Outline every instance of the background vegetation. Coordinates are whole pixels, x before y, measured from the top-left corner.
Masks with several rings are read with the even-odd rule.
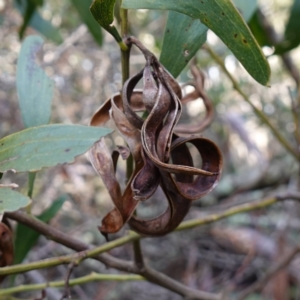
[[[187,225],[196,228],[175,232],[160,238],[146,238],[141,241],[144,260],[152,268],[147,275],[133,268],[128,271],[145,276],[146,282],[138,275],[128,275],[115,269],[116,262],[105,256],[100,262],[88,258],[74,268],[74,256],[64,264],[7,277],[1,284],[0,299],[61,299],[68,289],[64,287],[66,277],[81,278],[93,272],[110,275],[103,278],[93,275],[70,289],[73,299],[183,299],[216,299],[299,299],[300,263],[296,256],[300,250],[299,231],[299,181],[299,112],[300,94],[299,90],[300,50],[299,43],[300,1],[267,0],[258,2],[252,15],[248,16],[248,24],[266,55],[271,68],[271,75],[267,88],[254,80],[220,39],[209,29],[206,42],[195,54],[195,61],[206,76],[205,88],[215,107],[214,123],[202,134],[213,140],[221,149],[224,162],[222,177],[219,184],[213,192],[194,203],[186,219],[191,221]],[[45,42],[37,57],[38,63],[54,83],[51,123],[87,125],[94,112],[110,95],[119,91],[122,85],[122,74],[119,47],[111,35],[99,27],[82,1],[28,1],[35,10],[25,9],[25,1],[0,1],[0,130],[1,138],[24,129],[16,86],[17,62],[22,42],[21,37],[38,34],[44,37]],[[32,198],[31,213],[58,230],[89,245],[107,245],[97,228],[101,219],[113,207],[108,193],[85,156],[78,156],[73,164],[65,164],[42,170],[37,173],[33,193],[28,188],[33,179],[33,174],[6,172],[0,183],[6,185],[17,183],[19,192]],[[12,221],[15,250],[14,260],[16,264],[37,261],[47,258],[70,255],[74,252],[57,241],[56,233],[30,231],[18,213],[7,213]],[[165,10],[129,9],[128,16],[131,34],[137,37],[152,51],[159,56],[163,47],[164,29],[167,25],[168,14]],[[167,204],[161,202],[162,194],[159,190],[150,201],[139,206],[138,215],[149,218],[163,211]],[[185,123],[192,123],[203,115],[204,107],[201,100],[189,103],[183,113]],[[153,268],[182,283],[188,288],[204,292],[195,296],[175,286],[163,284],[151,272]],[[116,258],[128,260],[134,257],[131,242],[119,247],[113,244],[109,253]],[[45,288],[46,294],[39,291],[26,291],[25,285],[57,281],[62,280],[62,288]],[[136,49],[132,49],[130,74],[136,74],[144,64],[144,58]],[[136,235],[126,235],[128,227],[109,239],[123,243],[137,239]],[[189,67],[185,67],[177,79],[183,83],[192,79]],[[117,135],[112,135],[110,142],[112,147],[122,143]],[[125,175],[126,162],[117,170],[120,181]],[[3,294],[11,285],[13,290],[15,298]],[[115,20],[119,19],[119,1],[115,9]],[[259,112],[265,113],[268,124]]]

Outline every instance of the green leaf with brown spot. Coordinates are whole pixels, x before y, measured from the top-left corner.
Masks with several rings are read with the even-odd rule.
[[[175,78],[177,77],[187,64],[206,41],[206,33],[208,29],[206,26],[201,23],[199,19],[194,19],[186,15],[174,11],[170,11],[168,16],[160,59],[161,62]],[[243,18],[248,21],[254,13],[257,6],[257,0],[252,0],[251,2],[242,0],[234,0],[234,4],[242,14]]]
[[[169,11],[168,19],[165,31],[162,49],[160,59],[160,61],[174,77],[177,77],[191,59],[205,42],[206,40],[207,27],[200,22],[200,20],[195,20],[188,16],[174,11]]]
[[[114,19],[114,7],[116,0],[95,0],[92,4],[90,8],[91,12],[98,23],[104,28],[105,28],[112,24]]]
[[[50,167],[62,163],[68,163],[73,162],[75,157],[86,152],[91,146],[103,136],[111,132],[112,130],[105,128],[76,125],[70,125],[57,124],[53,125],[46,125],[30,128],[5,137],[0,140],[0,172],[4,172],[12,169],[17,172],[36,171],[44,167]]]
[[[263,85],[267,85],[270,77],[270,67],[264,55],[259,46],[241,15],[230,0],[190,0],[184,1],[162,0],[123,0],[123,8],[132,9],[147,9],[170,10],[184,14],[194,19],[200,19],[201,22],[217,34],[220,38],[229,48],[253,78]]]
[[[114,7],[116,0],[94,0],[90,8],[90,10],[92,14],[95,19],[100,25],[101,26],[111,34],[112,34],[115,39],[118,43],[122,43],[122,39],[114,25],[112,25],[112,24],[114,20]]]

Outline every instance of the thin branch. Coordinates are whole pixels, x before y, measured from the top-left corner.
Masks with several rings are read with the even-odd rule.
[[[300,251],[300,246],[298,246],[288,252],[280,261],[270,268],[262,278],[253,284],[251,285],[243,291],[241,293],[238,297],[238,300],[242,300],[252,293],[261,291],[270,280],[280,271],[284,268],[286,268]]]
[[[123,85],[129,77],[130,75],[130,46],[127,47],[129,47],[128,51],[125,51],[121,50],[121,55],[122,75],[122,79]],[[139,240],[137,240],[133,241],[134,260],[136,265],[139,269],[143,269],[144,265],[143,255],[142,254],[141,245]],[[128,10],[121,7],[120,11],[121,23],[121,34],[123,38],[127,37],[129,33]],[[131,154],[127,160],[126,167],[126,172],[127,182],[128,182],[133,172],[133,168],[134,164],[132,155]]]
[[[137,241],[133,241],[134,258],[135,264],[137,267],[138,268],[141,270],[144,268],[144,261],[142,252],[141,248],[141,244],[139,240],[135,240]]]
[[[185,297],[192,294],[194,300],[221,300],[219,295],[194,290],[175,280],[155,270],[148,266],[140,270],[134,263],[115,258],[108,254],[104,253],[92,258],[103,263],[107,266],[113,268],[123,271],[141,275],[149,281]],[[49,238],[67,247],[77,251],[83,251],[91,248],[91,246],[75,239],[64,233],[59,231],[37,219],[32,216],[30,216],[23,212],[18,211],[16,212],[12,212],[6,213],[7,217],[23,224],[39,232]]]
[[[206,300],[221,300],[222,298],[221,294],[213,294],[206,292],[201,291],[192,289],[180,283],[180,284],[164,274],[153,269],[147,266],[145,266],[141,273],[141,275],[145,277],[148,280],[159,285],[161,285],[161,283],[164,283],[164,287],[172,291],[181,295],[182,296],[191,300],[195,300],[199,299]]]
[[[177,227],[176,231],[184,230],[189,229],[200,226],[209,224],[234,215],[268,207],[280,201],[287,200],[300,200],[300,192],[290,192],[286,193],[267,198],[238,205],[227,209],[220,213],[213,214],[200,218],[183,222]]]
[[[130,46],[126,49],[128,50],[122,50],[122,47],[121,50],[121,58],[122,76],[122,81],[123,85],[125,82],[129,77],[129,68],[130,50]],[[121,8],[120,10],[121,24],[121,34],[122,38],[125,38],[128,34],[129,27],[128,22],[128,10],[126,9]]]
[[[79,264],[85,259],[99,257],[99,254],[106,252],[114,248],[139,239],[143,237],[138,234],[131,231],[128,235],[94,248],[87,250],[90,246],[82,243],[56,230],[50,226],[29,215],[19,211],[20,212],[8,213],[5,215],[8,217],[24,224],[34,229],[60,243],[68,247],[76,250],[80,252],[74,254],[57,257],[24,264],[15,265],[6,267],[0,268],[0,275],[5,275],[30,271],[30,270],[46,268],[64,264],[74,263]],[[252,202],[239,205],[228,209],[223,212],[210,215],[194,220],[186,221],[179,225],[176,231],[184,230],[212,223],[239,213],[252,211],[252,210],[264,208],[276,203],[276,202],[288,199],[300,200],[300,193],[297,192],[293,193],[288,193]],[[115,267],[123,271],[126,265],[126,270],[134,273],[143,274],[143,270],[137,266],[137,268],[132,268],[132,264],[121,265],[123,268]]]
[[[69,248],[79,251],[85,251],[85,255],[88,255],[110,267],[123,271],[138,274],[143,276],[148,280],[181,295],[192,299],[211,300],[221,299],[219,295],[202,292],[193,290],[165,275],[145,265],[143,269],[139,269],[136,265],[130,262],[115,258],[108,254],[104,254],[98,255],[98,253],[111,249],[112,245],[122,245],[126,242],[132,242],[132,240],[142,238],[142,237],[135,233],[108,243],[90,250],[91,246],[81,242],[55,229],[39,220],[20,211],[6,213],[7,217],[23,224],[39,232],[49,238]],[[249,203],[238,205],[236,207],[230,208],[221,213],[218,213],[194,220],[183,222],[176,230],[183,230],[211,223],[231,216],[237,214],[267,207],[280,201],[289,199],[300,200],[300,192],[287,193]],[[12,269],[16,267],[20,270],[21,266],[16,265],[10,267],[0,268],[0,274],[4,273],[3,269],[6,269],[5,274],[13,273]],[[79,254],[67,256],[70,262],[76,257],[77,261],[86,258]]]
[[[136,233],[131,232],[126,236],[107,243],[101,246],[93,248],[93,249],[80,252],[74,254],[57,257],[52,258],[24,264],[19,264],[7,267],[0,268],[0,276],[5,274],[5,275],[25,272],[33,270],[52,267],[63,264],[80,264],[84,260],[88,258],[94,257],[100,254],[108,251],[112,249],[123,245],[137,239],[141,237]]]
[[[139,275],[108,274],[99,274],[94,272],[89,275],[69,280],[69,286],[73,286],[88,283],[94,281],[140,281],[146,279]],[[25,292],[44,289],[49,287],[53,287],[57,288],[65,286],[65,281],[57,281],[53,282],[39,284],[22,285],[15,287],[3,289],[0,290],[0,296],[4,296],[9,295],[16,293]]]
[[[231,208],[227,209],[220,213],[212,214],[209,215],[202,218],[195,219],[183,222],[177,227],[176,231],[179,231],[189,229],[200,226],[209,224],[232,216],[241,213],[243,213],[255,210],[264,208],[274,204],[278,202],[279,198],[275,197],[274,197],[259,200],[248,203],[237,205]]]
[[[65,282],[65,286],[63,296],[62,294],[61,300],[66,299],[64,298],[70,299],[71,297],[70,286],[69,281],[70,283],[70,278],[75,266],[77,266],[77,264],[75,263],[71,263],[68,265],[67,272]]]
[[[251,102],[249,98],[241,89],[237,81],[236,80],[227,69],[223,61],[207,44],[202,47],[210,54],[210,55],[219,65],[230,80],[231,81],[234,88],[244,99],[253,109],[257,117],[266,125],[267,125],[277,139],[286,150],[296,158],[296,160],[300,160],[300,156],[297,150],[295,150],[291,144],[289,142],[274,126],[270,121],[268,117]]]

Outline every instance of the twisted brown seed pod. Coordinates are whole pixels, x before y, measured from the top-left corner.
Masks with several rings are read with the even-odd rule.
[[[185,125],[181,124],[177,125],[175,129],[176,133],[181,134],[197,134],[206,129],[210,125],[213,120],[214,115],[213,106],[211,101],[207,95],[204,90],[204,76],[199,70],[196,66],[192,65],[191,67],[191,71],[194,78],[194,83],[193,85],[195,89],[192,93],[186,95],[182,100],[182,104],[185,104],[191,101],[193,101],[199,98],[202,98],[206,111],[204,118],[194,125],[189,124]]]
[[[133,194],[130,186],[132,179],[142,166],[141,149],[140,132],[130,124],[122,110],[122,106],[120,94],[116,94],[106,101],[93,116],[90,124],[93,126],[103,126],[111,117],[115,122],[119,131],[126,141],[134,158],[136,167],[134,172],[125,189],[124,193],[122,193],[120,186],[115,176],[115,169],[116,159],[113,160],[103,138],[92,147],[89,152],[90,160],[95,169],[99,174],[109,192],[110,196],[114,203],[115,208],[104,217],[100,231],[103,233],[111,233],[119,231],[128,220],[133,212],[138,202],[133,199]],[[132,105],[134,110],[138,111],[145,108],[144,107],[141,100],[142,94],[141,92],[134,92]]]
[[[14,255],[13,240],[12,232],[10,228],[4,223],[0,221],[0,267],[3,267],[8,266],[13,264]],[[2,282],[5,277],[6,276],[0,276],[0,283]]]
[[[118,156],[115,151],[112,158],[102,138],[90,151],[90,160],[102,178],[116,207],[102,220],[101,232],[106,233],[116,232],[129,220],[130,225],[133,229],[141,234],[152,236],[163,235],[175,229],[180,223],[188,212],[192,201],[201,197],[213,189],[219,179],[222,165],[222,158],[218,147],[212,142],[207,139],[197,136],[191,136],[185,139],[174,134],[174,129],[180,117],[182,102],[190,101],[187,97],[182,99],[181,89],[176,81],[157,60],[155,56],[133,37],[129,37],[126,42],[137,46],[144,54],[146,61],[145,68],[125,83],[122,92],[122,97],[118,94],[114,96],[105,103],[92,118],[91,125],[96,126],[103,126],[111,117],[129,147],[122,150],[128,157],[128,148],[132,154],[135,162],[134,171],[123,193],[115,176],[115,172]],[[155,191],[159,184],[167,198],[169,206],[163,214],[151,220],[142,220],[132,215],[139,200],[147,200]],[[198,151],[202,159],[202,169],[194,167],[193,161],[187,143],[193,144]],[[144,83],[143,92],[134,91],[135,86],[142,77]],[[142,110],[147,110],[149,114],[145,121],[135,113]],[[201,96],[202,90],[199,81],[197,93]],[[203,80],[195,73],[195,80]]]
[[[157,79],[158,89],[156,93],[151,94],[155,96],[155,100],[149,101],[150,95],[146,96],[147,101],[154,104],[147,118],[144,122],[141,129],[142,142],[145,165],[133,180],[132,185],[136,198],[145,200],[156,188],[158,182],[157,175],[160,175],[160,184],[167,197],[169,204],[169,208],[161,215],[151,220],[144,221],[134,216],[132,216],[129,222],[133,229],[138,232],[145,235],[163,235],[175,229],[183,219],[190,207],[191,201],[199,198],[207,193],[212,189],[219,178],[222,162],[221,154],[217,147],[213,143],[206,139],[195,137],[186,139],[180,138],[173,134],[174,127],[179,119],[181,111],[180,93],[176,93],[172,88],[179,89],[175,87],[174,81],[153,55],[146,50],[137,41],[137,45],[144,54],[147,63],[143,75],[144,82],[148,83],[151,72],[146,70],[151,67]],[[194,168],[190,157],[188,148],[184,145],[187,142],[193,143],[199,151],[203,161],[203,169]],[[172,140],[174,140],[173,151],[173,164],[168,163]],[[155,175],[155,180],[149,173],[150,169]],[[177,174],[175,180],[170,173]],[[136,43],[136,39],[131,39],[131,43]],[[193,175],[198,175],[194,181],[193,180]],[[177,151],[180,147],[181,157]],[[144,90],[144,95],[149,91]],[[125,86],[124,89],[130,88]]]

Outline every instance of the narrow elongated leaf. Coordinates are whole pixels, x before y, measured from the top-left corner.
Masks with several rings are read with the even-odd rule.
[[[300,0],[294,0],[294,2],[291,8],[290,13],[290,17],[286,26],[284,37],[284,40],[281,44],[277,46],[275,50],[275,54],[281,54],[291,50],[298,46],[300,43]]]
[[[0,140],[0,172],[4,172],[13,168],[16,172],[33,171],[37,171],[44,167],[49,167],[61,163],[69,163],[73,161],[75,156],[85,153],[93,144],[103,136],[111,132],[110,129],[77,125],[70,125],[57,124],[53,125],[46,125],[27,129],[8,136]]]
[[[256,11],[252,16],[252,17],[249,22],[248,25],[260,46],[270,46],[272,45],[267,34],[264,29],[262,25],[260,20],[258,11]]]
[[[200,20],[195,20],[188,16],[174,11],[170,11],[168,17],[163,43],[160,59],[161,62],[168,70],[174,77],[177,77],[186,65],[204,43],[206,41],[206,37],[207,27],[200,22]]]
[[[178,13],[174,11],[170,11],[168,17],[163,43],[160,60],[161,62],[175,78],[177,77],[186,65],[204,43],[206,40],[206,33],[208,28],[204,25],[198,19],[196,20],[186,15]],[[257,0],[250,1],[238,0],[234,0],[234,4],[242,14],[245,20],[248,21],[254,13],[257,6]]]
[[[72,0],[72,2],[74,6],[78,12],[82,20],[87,26],[90,32],[94,38],[97,43],[101,46],[102,44],[102,34],[101,29],[99,25],[95,19],[93,18],[89,8],[92,2],[91,0]]]
[[[19,35],[22,40],[24,33],[32,17],[36,10],[39,5],[42,5],[42,1],[28,0],[26,2],[26,3],[23,16],[23,23],[19,31]]]
[[[252,77],[265,86],[268,82],[270,74],[270,68],[266,59],[251,32],[241,16],[231,1],[225,0],[195,0],[179,1],[181,2],[170,0],[123,0],[123,7],[129,9],[151,9],[170,10],[185,14],[194,19],[200,19],[201,22],[217,34],[236,56]]]
[[[15,191],[10,188],[0,188],[0,214],[3,214],[4,212],[15,211],[30,204],[31,200],[26,196],[22,195],[22,194]]]
[[[43,39],[39,36],[30,36],[25,39],[22,45],[17,64],[17,77],[16,75],[18,97],[23,121],[25,126],[28,127],[36,126],[46,124],[49,122],[51,114],[51,106],[53,94],[53,82],[35,62],[35,55],[41,47],[43,43]]]
[[[62,43],[63,40],[59,32],[59,29],[55,27],[48,21],[42,18],[38,11],[36,10],[35,10],[29,22],[28,26],[32,27],[33,28],[37,31],[39,32],[45,37],[50,40],[51,40],[56,43]],[[26,0],[22,0],[18,1],[14,1],[14,4],[21,14],[25,14],[24,13],[26,6]]]
[[[160,60],[173,76],[177,77],[186,65],[204,43],[206,40],[206,33],[208,28],[198,20],[192,18],[187,15],[181,14],[174,11],[170,11],[168,17]],[[250,2],[239,0],[234,0],[234,2],[246,21],[250,19],[257,6],[257,2],[254,0]]]
[[[24,225],[19,223],[17,226],[15,233],[15,244],[14,263],[17,264],[22,262],[28,253],[35,245],[40,235],[40,233]],[[61,197],[61,198],[53,202],[51,206],[47,209],[40,215],[37,218],[47,223],[56,215],[61,208],[65,201],[67,197]]]

